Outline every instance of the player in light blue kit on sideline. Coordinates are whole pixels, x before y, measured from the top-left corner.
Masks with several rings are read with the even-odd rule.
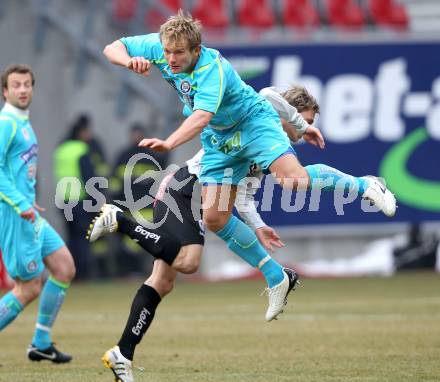
[[[254,266],[264,266],[272,275],[269,285],[269,305],[273,301],[282,302],[290,291],[291,279],[289,272],[267,256],[263,248],[259,248],[255,234],[242,222],[231,214],[236,196],[237,185],[246,175],[252,160],[265,171],[270,171],[283,187],[296,190],[300,187],[334,189],[337,184],[344,184],[344,188],[357,191],[360,196],[370,199],[389,217],[395,214],[395,197],[374,178],[358,178],[347,175],[328,166],[320,164],[302,167],[295,155],[286,134],[282,128],[280,118],[270,103],[243,82],[227,60],[216,50],[201,45],[201,24],[181,11],[177,15],[170,17],[161,27],[159,33],[123,38],[105,46],[104,53],[110,62],[127,68],[141,75],[148,75],[152,65],[157,67],[166,81],[175,89],[184,105],[183,113],[187,117],[178,129],[165,140],[155,138],[143,140],[139,145],[159,151],[172,150],[200,134],[204,153],[199,181],[204,185],[202,190],[204,222],[207,227],[225,241],[238,255]],[[311,142],[324,148],[324,140],[319,130],[312,126],[305,126],[301,133],[307,133]],[[270,320],[277,315],[269,308],[266,318]]]
[[[29,106],[32,100],[34,75],[30,66],[18,64],[6,68],[1,77],[2,93],[6,102],[0,113],[0,245],[6,270],[15,283],[14,288],[0,299],[0,332],[15,319],[27,305],[40,295],[40,300],[35,333],[27,352],[28,358],[32,361],[48,360],[57,363],[69,362],[72,357],[57,350],[53,344],[51,337],[51,330],[70,283],[74,276],[75,269],[72,257],[60,236],[38,212],[44,210],[35,203],[35,192],[38,148],[37,139],[29,121]],[[44,283],[43,272],[46,266],[51,274]]]

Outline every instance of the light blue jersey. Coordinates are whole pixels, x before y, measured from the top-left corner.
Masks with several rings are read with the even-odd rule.
[[[32,207],[35,199],[35,189],[38,146],[36,137],[30,124],[28,116],[24,113],[14,112],[14,108],[6,104],[0,113],[0,199],[14,208],[18,214]]]
[[[128,37],[121,39],[131,57],[144,57],[158,67],[163,77],[177,92],[184,105],[183,114],[187,117],[197,110],[203,110],[214,114],[208,126],[202,131],[201,140],[205,153],[202,159],[202,169],[199,179],[202,183],[224,183],[224,169],[228,168],[232,169],[232,184],[236,184],[244,178],[252,161],[260,165],[262,169],[267,170],[271,163],[279,157],[290,150],[290,143],[282,128],[278,114],[268,102],[251,87],[245,84],[229,62],[216,50],[202,46],[200,56],[192,72],[173,74],[164,56],[163,48],[158,33],[140,36]]]
[[[44,270],[43,258],[63,246],[65,244],[54,229],[37,212],[34,224],[22,218],[19,215],[33,206],[35,201],[35,192],[38,148],[38,143],[26,112],[19,110],[7,103],[0,112],[0,248],[2,252],[5,266],[10,276],[24,280],[29,280],[39,275]]]
[[[185,106],[183,112],[186,117],[196,110],[204,110],[214,114],[210,126],[216,128],[223,129],[232,127],[242,120],[250,111],[253,106],[262,102],[266,102],[264,98],[255,92],[253,88],[244,83],[238,74],[227,60],[221,56],[220,51],[202,46],[200,57],[192,73],[185,73],[173,74],[165,59],[158,32],[146,35],[122,38],[121,42],[125,45],[128,53],[131,57],[140,56],[147,58],[160,70],[163,77],[177,92]]]

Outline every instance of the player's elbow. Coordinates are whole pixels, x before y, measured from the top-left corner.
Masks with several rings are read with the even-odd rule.
[[[111,62],[113,63],[115,62],[118,55],[120,55],[119,52],[126,48],[125,47],[118,39],[117,41],[115,41],[110,44],[106,45],[103,51],[104,56]]]

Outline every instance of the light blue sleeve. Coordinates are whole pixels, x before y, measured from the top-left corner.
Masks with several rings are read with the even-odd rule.
[[[151,33],[153,34],[142,35],[138,36],[126,37],[121,38],[120,40],[125,46],[130,57],[144,57],[150,60],[154,64],[158,64],[159,62],[164,60],[163,50],[158,33]]]
[[[7,156],[9,155],[10,149],[16,134],[17,128],[16,122],[9,118],[5,117],[0,117],[0,199],[3,200],[12,206],[18,214],[32,207],[23,194],[16,188],[7,175],[8,173],[7,164],[8,166]]]
[[[193,110],[204,110],[215,114],[217,111],[220,105],[224,95],[226,82],[224,72],[220,61],[217,57],[217,59],[205,67],[198,69],[197,91],[194,98],[194,105]]]

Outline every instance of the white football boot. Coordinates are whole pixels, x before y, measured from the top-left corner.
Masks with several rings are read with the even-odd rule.
[[[366,179],[369,185],[362,196],[362,198],[370,201],[381,211],[387,216],[390,217],[394,216],[396,211],[396,199],[394,195],[389,191],[379,178],[372,176],[366,176],[362,179]]]
[[[119,346],[114,346],[105,353],[102,358],[102,362],[107,368],[111,369],[115,377],[115,382],[134,382],[134,379],[132,369],[132,362],[123,356],[120,351]]]
[[[102,236],[107,233],[114,232],[117,230],[118,226],[116,215],[117,212],[123,212],[120,208],[114,205],[110,204],[104,204],[101,208],[99,215],[95,217],[90,225],[86,238],[91,242],[95,241]]]
[[[284,277],[282,282],[275,286],[271,288],[266,288],[267,293],[269,298],[269,305],[266,314],[265,319],[269,322],[277,318],[277,316],[283,312],[284,307],[287,303],[287,297],[291,290],[295,290],[299,282],[299,278],[297,274],[292,270],[287,268],[283,268]]]

